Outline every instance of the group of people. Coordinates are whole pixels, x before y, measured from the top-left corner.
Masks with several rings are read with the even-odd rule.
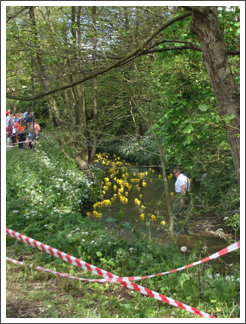
[[[11,144],[19,143],[19,149],[23,149],[23,143],[25,142],[27,148],[32,148],[31,141],[39,139],[40,126],[34,118],[33,114],[28,107],[28,109],[24,114],[22,113],[11,114],[9,110],[6,113],[6,136],[7,144]]]

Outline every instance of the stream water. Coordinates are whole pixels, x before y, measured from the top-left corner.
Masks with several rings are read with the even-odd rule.
[[[137,173],[135,179],[138,173],[149,172],[144,178],[147,184],[146,187],[141,187],[140,191],[137,190],[134,184],[128,194],[128,203],[122,203],[118,197],[114,201],[110,206],[103,206],[97,211],[103,214],[103,216],[99,218],[94,218],[95,221],[100,223],[111,231],[115,228],[115,223],[105,221],[109,216],[113,217],[122,210],[124,213],[121,223],[130,222],[137,231],[149,237],[149,230],[145,223],[149,221],[151,214],[156,215],[158,210],[168,224],[168,220],[165,216],[167,208],[165,207],[157,207],[156,202],[161,200],[165,202],[163,178],[159,179],[159,175],[162,175],[162,171],[160,167],[153,167],[151,171],[146,167],[139,166],[130,162],[131,166],[127,166],[128,170],[127,172],[131,175],[128,179],[129,183],[131,183],[129,179],[133,177],[133,172]],[[179,235],[177,244],[179,248],[182,246],[186,246],[191,253],[195,247],[200,246],[200,252],[203,252],[202,257],[203,258],[221,250],[229,245],[224,239],[210,236],[207,232],[201,231],[198,230],[196,233],[182,234]],[[157,244],[161,244],[170,242],[170,238],[167,232],[161,224],[160,226],[160,220],[151,221],[150,231],[151,237],[157,239]],[[110,176],[109,169],[113,167],[111,165],[106,166],[100,162],[95,162],[96,166],[106,171],[106,176],[112,184],[109,188],[104,199],[109,199],[119,191],[114,191],[113,186],[115,182]],[[238,264],[240,258],[238,254],[234,252],[232,252],[221,257],[227,264]],[[139,215],[143,212],[134,202],[135,198],[139,198],[139,194],[142,194],[141,203],[141,207],[143,204],[146,208],[144,209],[145,219],[141,220]],[[127,240],[135,239],[134,233],[121,229],[121,237],[123,237]],[[176,178],[172,177],[168,182],[169,192],[174,192],[174,185]],[[199,184],[192,182],[192,193],[195,195],[199,193],[200,188]],[[122,179],[122,172],[120,169],[117,178]],[[204,254],[203,246],[206,246],[206,254]],[[218,261],[209,261],[214,263],[218,263]]]

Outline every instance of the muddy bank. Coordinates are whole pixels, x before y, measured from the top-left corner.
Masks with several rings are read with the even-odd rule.
[[[224,237],[227,240],[236,240],[236,241],[240,240],[240,233],[237,233],[236,237],[235,238],[235,233],[231,227],[225,225],[223,220],[224,216],[214,217],[203,217],[192,220],[189,225],[189,228],[192,232],[197,233],[201,233],[201,232],[209,237],[213,237],[220,238]],[[220,229],[222,229],[224,233],[222,236],[220,233]]]

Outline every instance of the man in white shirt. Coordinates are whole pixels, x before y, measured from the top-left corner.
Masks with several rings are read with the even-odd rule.
[[[175,199],[173,205],[172,213],[174,217],[174,232],[176,235],[179,231],[180,225],[179,227],[178,217],[182,210],[183,210],[187,209],[187,205],[189,205],[190,199],[189,193],[190,189],[190,181],[188,177],[182,173],[181,166],[177,166],[173,169],[173,173],[177,179],[175,183],[175,190],[176,194],[175,195]],[[185,233],[188,234],[188,228],[185,224],[184,229]]]

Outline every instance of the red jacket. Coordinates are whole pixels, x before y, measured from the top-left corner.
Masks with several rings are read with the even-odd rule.
[[[22,133],[23,133],[23,132],[26,128],[26,126],[17,125],[17,134]]]
[[[12,129],[10,127],[6,127],[6,131],[10,136],[12,133]]]

